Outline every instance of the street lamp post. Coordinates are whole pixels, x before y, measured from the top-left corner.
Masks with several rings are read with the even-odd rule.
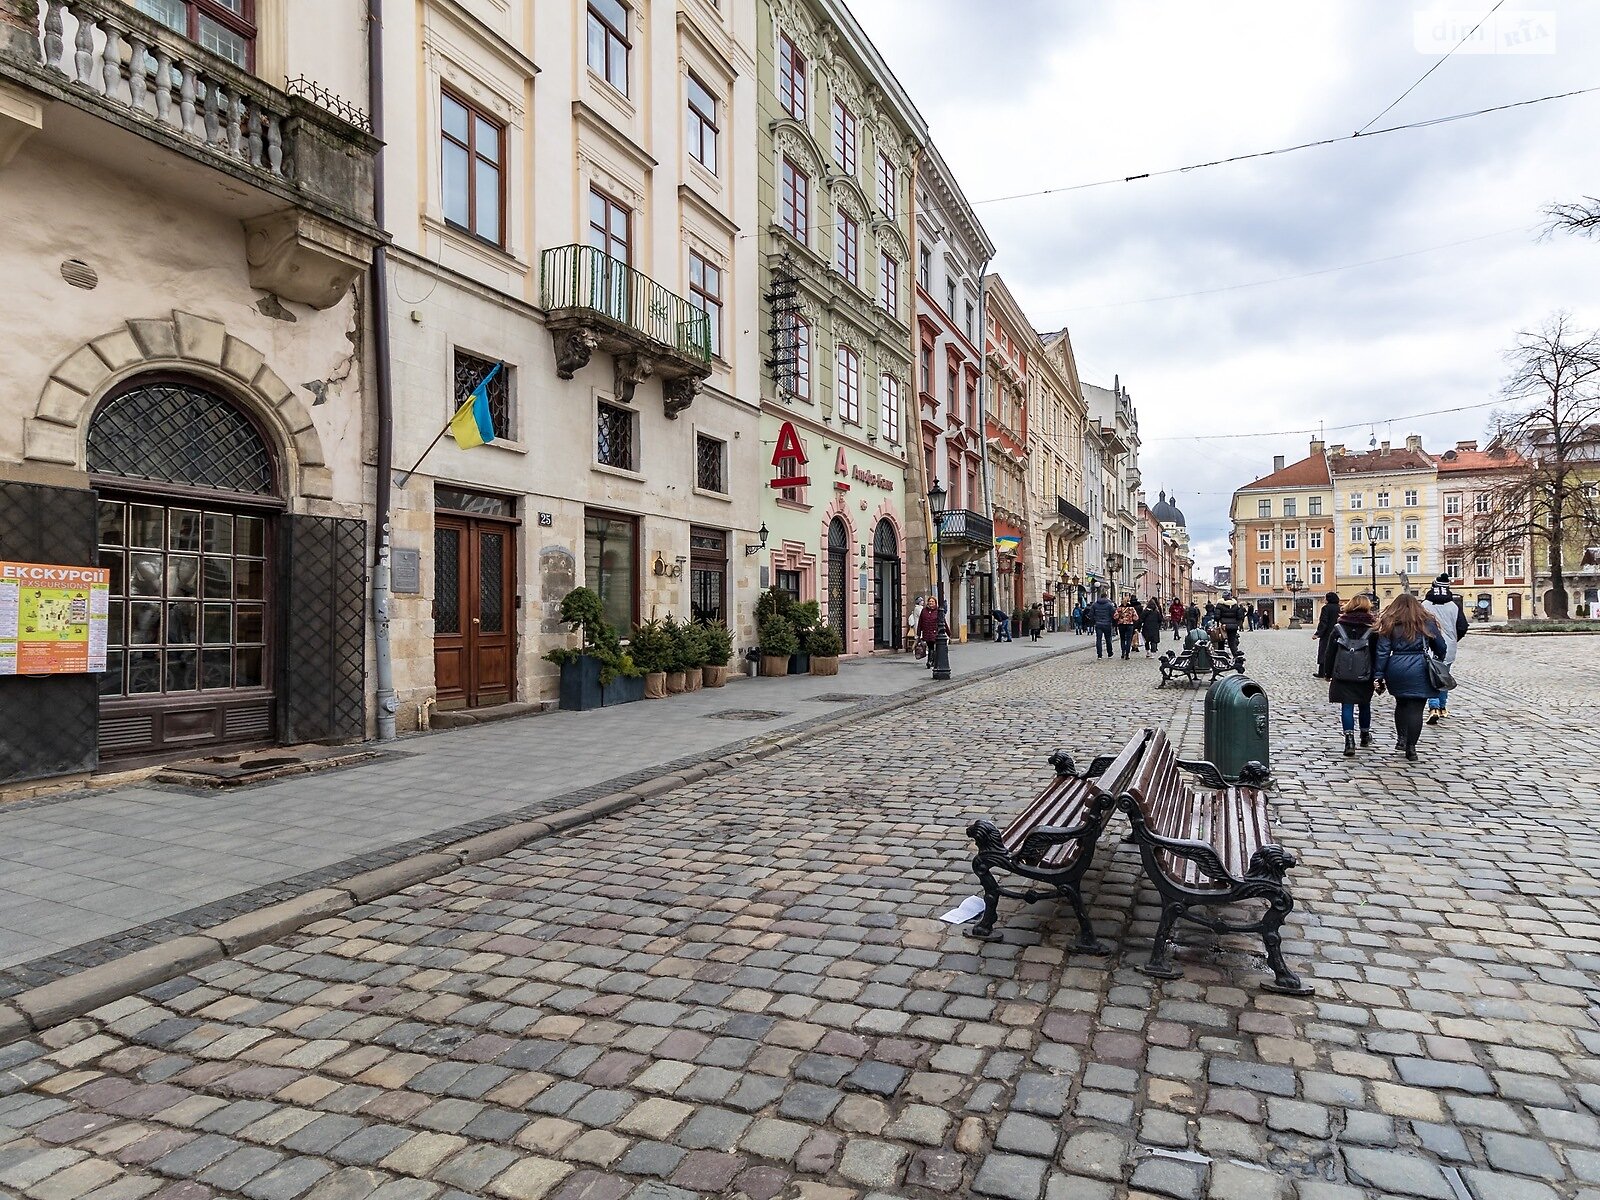
[[[1376,539],[1380,527],[1375,523],[1368,522],[1365,528],[1369,546],[1369,558],[1371,566],[1371,590],[1375,603],[1378,599],[1377,582],[1376,555]]]
[[[1286,579],[1286,585],[1291,594],[1291,614],[1288,628],[1294,630],[1302,628],[1302,624],[1298,614],[1298,608],[1297,599],[1300,592],[1307,590],[1307,586],[1301,582],[1295,570],[1290,567]]]
[[[942,561],[942,531],[947,493],[935,478],[929,490],[928,499],[935,533],[936,593],[939,616],[938,630],[929,651],[932,658],[933,679],[938,680],[951,679],[947,601],[944,592]]]

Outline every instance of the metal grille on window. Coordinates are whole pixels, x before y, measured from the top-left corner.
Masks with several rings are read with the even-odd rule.
[[[86,462],[90,473],[154,480],[251,495],[271,495],[275,492],[271,455],[254,426],[227,402],[195,387],[179,383],[154,383],[141,386],[101,405],[92,418],[87,439]]]
[[[633,437],[633,413],[629,410],[602,402],[598,407],[597,451],[598,461],[602,464],[625,470],[634,470]]]
[[[486,390],[495,437],[499,439],[512,439],[514,434],[511,418],[509,380],[510,366],[457,349],[454,355],[454,389],[450,409],[451,414],[464,402],[498,364],[501,368],[490,381]]]
[[[481,632],[498,633],[504,631],[504,572],[503,535],[496,533],[480,533],[479,585],[479,611]]]
[[[457,634],[461,632],[460,619],[460,530],[453,528],[436,528],[435,533],[435,569],[434,610],[435,634]]]
[[[721,493],[727,491],[723,476],[723,461],[724,443],[717,439],[702,435],[697,435],[697,486],[704,490]]]

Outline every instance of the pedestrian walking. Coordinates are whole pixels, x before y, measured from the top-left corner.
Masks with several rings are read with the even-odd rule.
[[[1438,693],[1431,680],[1427,660],[1429,653],[1442,658],[1446,645],[1434,617],[1414,595],[1402,592],[1382,611],[1377,624],[1378,640],[1375,674],[1378,687],[1394,697],[1397,750],[1403,751],[1408,761],[1416,761],[1425,704]]]
[[[1192,632],[1200,627],[1202,619],[1202,612],[1196,603],[1192,599],[1184,612],[1184,621],[1186,629]]]
[[[1441,573],[1430,587],[1424,598],[1423,605],[1438,623],[1440,634],[1446,644],[1446,651],[1442,656],[1445,666],[1453,666],[1457,658],[1460,639],[1468,633],[1469,625],[1461,600],[1451,591],[1449,573]],[[1448,690],[1440,690],[1438,694],[1428,702],[1427,724],[1434,725],[1447,716]]]
[[[1099,592],[1090,606],[1086,616],[1095,631],[1097,658],[1114,657],[1114,638],[1116,606],[1112,604],[1104,592]]]
[[[1028,633],[1031,641],[1036,642],[1040,641],[1044,623],[1044,612],[1041,604],[1035,603],[1027,612],[1026,617]]]
[[[917,594],[907,620],[905,646],[906,650],[915,654],[919,637],[920,620],[925,603],[923,595]]]
[[[1357,595],[1338,613],[1326,640],[1328,650],[1326,675],[1330,681],[1328,701],[1340,705],[1345,757],[1355,757],[1357,721],[1359,716],[1360,746],[1370,747],[1373,741],[1371,731],[1371,702],[1375,686],[1377,639],[1372,603],[1365,595]]]
[[[1074,606],[1071,612],[1071,620],[1074,633],[1081,635],[1086,631],[1085,618],[1085,606],[1080,600]]]
[[[1140,613],[1132,595],[1125,595],[1120,605],[1116,608],[1114,619],[1119,634],[1122,660],[1126,661],[1130,658],[1136,631],[1140,622]]]
[[[1329,591],[1326,595],[1314,636],[1318,643],[1316,678],[1331,679],[1332,675],[1330,665],[1333,652],[1333,632],[1341,614],[1339,598],[1337,591]]]
[[[1247,618],[1247,610],[1234,597],[1233,592],[1225,592],[1222,604],[1216,606],[1215,612],[1217,620],[1224,632],[1229,648],[1237,661],[1240,653],[1239,642],[1239,633]]]
[[[1202,620],[1202,626],[1208,630],[1217,622],[1217,607],[1215,602],[1208,601],[1204,609]]]
[[[1159,599],[1152,597],[1143,611],[1142,624],[1142,638],[1147,658],[1159,651],[1164,618],[1164,613]]]
[[[948,634],[943,609],[937,596],[930,596],[919,617],[918,635],[928,648],[927,663],[930,670],[934,669],[936,657],[933,648],[941,633]]]
[[[1175,640],[1181,640],[1186,611],[1185,606],[1180,598],[1174,597],[1168,610],[1171,627]]]

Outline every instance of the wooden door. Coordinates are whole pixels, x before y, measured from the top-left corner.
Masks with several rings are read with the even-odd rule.
[[[434,649],[436,694],[441,708],[481,707],[507,703],[513,698],[514,640],[512,615],[515,593],[513,542],[515,526],[442,513],[436,518],[435,537]]]

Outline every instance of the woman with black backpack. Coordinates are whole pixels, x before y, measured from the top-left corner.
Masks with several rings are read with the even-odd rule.
[[[1329,637],[1328,672],[1330,678],[1329,703],[1340,703],[1345,757],[1355,757],[1357,719],[1359,714],[1360,746],[1369,748],[1373,743],[1371,731],[1371,703],[1375,685],[1377,640],[1372,602],[1364,593],[1346,603]]]

